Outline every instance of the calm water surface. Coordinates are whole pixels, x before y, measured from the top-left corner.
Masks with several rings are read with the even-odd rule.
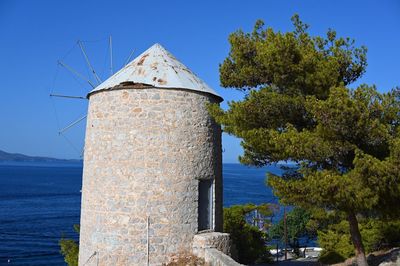
[[[76,239],[77,235],[73,231],[72,226],[79,223],[80,209],[80,195],[82,176],[82,166],[78,164],[30,164],[16,163],[12,165],[2,163],[0,167],[0,265],[65,265],[62,257],[59,252],[58,240],[63,236]],[[260,168],[250,168],[236,164],[224,164],[223,168],[224,182],[224,206],[228,206],[252,202],[257,204],[269,202],[278,203],[269,188],[265,186],[265,175],[267,171],[280,175],[281,171],[278,167]]]

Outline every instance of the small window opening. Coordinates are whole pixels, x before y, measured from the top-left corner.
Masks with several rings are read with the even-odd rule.
[[[206,230],[210,230],[212,229],[212,225],[213,215],[212,216],[213,208],[213,180],[199,180],[199,187],[198,210],[198,230],[201,231]]]

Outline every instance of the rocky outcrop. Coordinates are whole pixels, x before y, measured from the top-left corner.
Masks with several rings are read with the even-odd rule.
[[[394,248],[382,254],[374,255],[376,254],[370,254],[368,257],[368,263],[373,266],[377,265],[382,266],[400,266],[400,248]]]

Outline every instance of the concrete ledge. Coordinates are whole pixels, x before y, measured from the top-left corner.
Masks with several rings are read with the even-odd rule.
[[[240,264],[227,255],[218,250],[214,248],[206,248],[204,254],[205,254],[204,258],[206,263],[207,263],[211,266],[243,266],[243,264]]]

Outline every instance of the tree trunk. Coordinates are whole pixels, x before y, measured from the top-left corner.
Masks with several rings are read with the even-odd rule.
[[[348,220],[350,228],[350,233],[352,242],[355,248],[356,257],[357,265],[360,266],[368,266],[367,260],[365,254],[364,248],[362,242],[361,235],[359,230],[357,218],[355,214],[353,213],[349,213],[348,216]]]

